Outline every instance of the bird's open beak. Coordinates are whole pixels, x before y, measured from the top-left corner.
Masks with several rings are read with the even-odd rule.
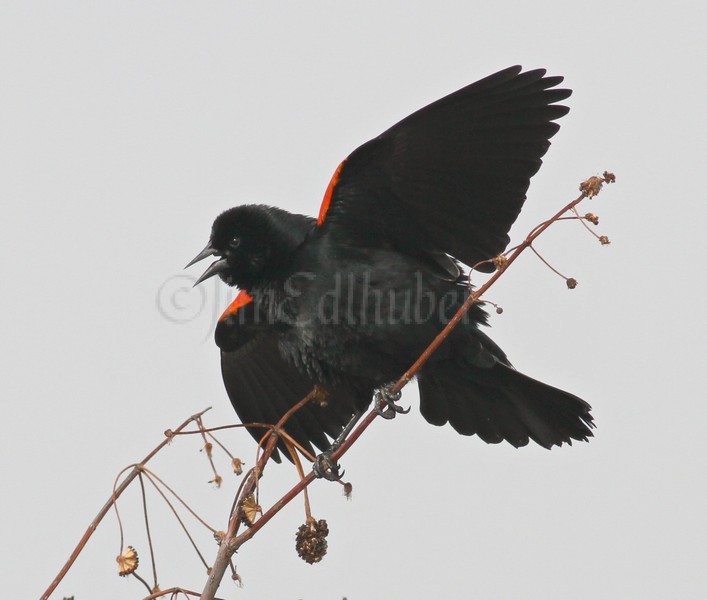
[[[217,252],[212,246],[210,241],[204,249],[185,266],[185,269],[202,260],[207,257],[215,255]]]
[[[194,284],[194,286],[198,285],[205,280],[214,276],[228,269],[229,267],[227,259],[223,258],[211,264],[203,274],[197,280]]]
[[[198,278],[194,284],[194,287],[207,279],[214,276],[228,268],[228,264],[226,259],[222,258],[211,264],[202,275]],[[210,256],[216,255],[217,251],[209,243],[198,255],[187,264],[185,268],[187,268],[200,261]]]

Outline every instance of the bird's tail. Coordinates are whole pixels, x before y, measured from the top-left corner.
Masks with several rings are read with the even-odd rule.
[[[516,447],[525,446],[531,439],[546,448],[565,443],[571,444],[573,440],[585,441],[592,436],[593,418],[590,413],[591,406],[576,396],[533,379],[500,362],[488,368],[454,366],[449,363],[437,363],[418,375],[422,414],[428,422],[439,426],[449,422],[456,431],[464,435],[477,435],[486,443],[499,443],[504,439]]]

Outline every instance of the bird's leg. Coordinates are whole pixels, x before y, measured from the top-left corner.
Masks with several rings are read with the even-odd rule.
[[[314,473],[316,477],[326,479],[330,481],[338,481],[343,476],[344,472],[339,472],[339,464],[331,458],[331,450],[328,450],[316,456],[312,466]]]
[[[328,450],[318,455],[313,464],[313,469],[317,477],[327,479],[333,481],[337,481],[343,476],[344,472],[339,473],[339,465],[335,461],[331,459],[331,454],[337,450],[345,440],[367,409],[365,408],[356,412],[332,444]]]
[[[392,384],[387,384],[376,390],[374,401],[374,407],[377,413],[382,417],[386,419],[393,419],[398,414],[406,414],[410,412],[410,408],[405,409],[395,404],[401,398],[401,392],[392,392]]]
[[[317,477],[337,481],[343,476],[344,472],[339,473],[339,464],[331,459],[331,455],[340,447],[367,409],[367,407],[355,413],[328,450],[318,455],[313,463],[313,470]],[[395,404],[401,398],[401,392],[391,393],[392,384],[387,384],[376,390],[374,398],[374,408],[379,415],[386,419],[392,419],[398,414],[406,414],[410,412],[410,408],[405,409]]]

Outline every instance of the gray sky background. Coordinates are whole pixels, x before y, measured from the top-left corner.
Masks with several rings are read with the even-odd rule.
[[[490,445],[423,423],[412,388],[404,396],[413,413],[392,422],[377,422],[343,462],[355,496],[346,502],[338,486],[321,483],[311,488],[314,515],[330,522],[329,554],[321,564],[309,567],[294,554],[294,531],[305,520],[301,502],[295,502],[235,557],[245,587],[224,583],[221,597],[250,599],[515,598],[704,598],[707,586],[705,331],[704,309],[707,10],[702,2],[654,3],[339,1],[268,2],[2,2],[0,24],[0,159],[2,295],[0,396],[4,409],[0,526],[4,597],[39,597],[108,496],[117,471],[144,456],[169,428],[209,405],[208,425],[234,422],[211,336],[212,323],[234,293],[214,283],[191,293],[181,268],[204,245],[217,212],[241,202],[260,202],[315,215],[332,171],[350,151],[420,106],[497,70],[517,63],[563,75],[575,93],[513,233],[517,239],[577,194],[578,182],[607,168],[617,174],[617,184],[583,207],[598,214],[612,245],[603,248],[575,223],[558,224],[539,243],[547,259],[580,283],[574,292],[530,255],[508,272],[489,297],[506,309],[493,319],[492,335],[520,370],[588,399],[599,425],[593,442],[551,450]],[[221,529],[237,482],[217,454],[225,485],[215,490],[198,438],[177,440],[152,467]],[[116,577],[117,527],[113,516],[106,519],[54,597],[143,598],[138,582]],[[152,493],[152,522],[162,585],[201,589],[206,575],[183,536]],[[150,567],[135,489],[121,503],[129,543],[139,548],[145,577]],[[296,481],[294,469],[275,466],[263,481],[261,504],[270,504]],[[244,433],[220,436],[250,466],[255,446]],[[209,563],[217,550],[207,534],[198,534]]]

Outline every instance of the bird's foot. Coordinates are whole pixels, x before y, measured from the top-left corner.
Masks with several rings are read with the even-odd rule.
[[[401,392],[392,392],[392,385],[388,384],[377,390],[375,394],[374,405],[376,412],[385,419],[393,419],[398,414],[406,414],[410,412],[410,408],[405,409],[395,404],[401,398]]]
[[[313,462],[313,470],[316,476],[331,481],[339,481],[344,474],[344,471],[339,472],[339,466],[337,462],[331,458],[332,449],[329,450],[318,455]]]

